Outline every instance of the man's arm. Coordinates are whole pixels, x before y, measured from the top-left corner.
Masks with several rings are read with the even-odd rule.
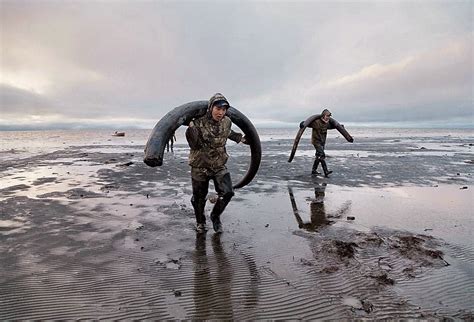
[[[241,143],[240,142],[244,143],[246,142],[242,142],[243,136],[241,133],[234,132],[232,129],[228,137],[228,139],[229,139],[237,143]]]
[[[315,120],[309,124],[308,125],[307,127],[314,129],[319,127],[318,126],[317,120]],[[303,120],[300,124],[300,128],[303,128],[304,126],[304,124],[303,126],[304,122]]]
[[[195,126],[193,122],[191,121],[185,133],[186,138],[189,145],[192,150],[193,148],[193,150],[202,148],[203,144],[202,139],[202,134],[199,128]]]

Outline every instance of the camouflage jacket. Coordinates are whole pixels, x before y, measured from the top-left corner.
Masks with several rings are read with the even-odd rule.
[[[207,114],[192,121],[187,131],[186,136],[191,149],[189,157],[189,165],[193,167],[210,169],[215,170],[224,167],[228,159],[228,155],[225,147],[227,139],[230,139],[238,143],[242,140],[242,135],[231,130],[232,123],[229,117],[225,116],[219,123],[215,121]]]
[[[329,123],[324,123],[321,119],[317,119],[311,123],[308,127],[312,127],[312,132],[311,143],[316,146],[320,146],[324,147],[326,140],[327,134],[327,130],[332,128]]]

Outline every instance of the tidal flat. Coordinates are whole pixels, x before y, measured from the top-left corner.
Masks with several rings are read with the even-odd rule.
[[[24,319],[407,319],[474,319],[474,215],[472,131],[363,129],[351,131],[356,141],[351,145],[333,131],[328,138],[326,149],[328,167],[335,172],[328,178],[310,175],[314,152],[307,135],[303,138],[293,162],[287,162],[296,129],[261,130],[263,156],[258,174],[249,185],[238,190],[222,216],[224,234],[215,235],[208,219],[209,231],[204,235],[195,233],[191,194],[190,168],[187,163],[188,148],[181,131],[173,152],[165,153],[164,166],[151,168],[143,164],[143,148],[149,131],[129,130],[123,138],[111,137],[110,133],[89,131],[9,132],[1,133],[0,170],[0,318],[5,320]],[[249,147],[228,142],[229,170],[235,183],[246,172],[249,162]],[[206,208],[207,217],[213,205],[209,199]],[[214,196],[212,183],[209,198]]]

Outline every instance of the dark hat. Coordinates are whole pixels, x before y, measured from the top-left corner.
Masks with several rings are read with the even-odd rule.
[[[214,102],[212,106],[221,107],[229,108],[227,107],[229,107],[229,103],[225,100],[218,100]]]

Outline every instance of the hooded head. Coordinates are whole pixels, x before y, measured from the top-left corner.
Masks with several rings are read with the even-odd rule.
[[[216,93],[209,99],[208,108],[208,110],[211,110],[213,106],[217,105],[218,106],[225,106],[229,107],[229,104],[226,98],[220,93]]]
[[[225,97],[220,93],[215,93],[209,100],[208,106],[208,110],[207,112],[208,116],[212,118],[212,113],[213,107],[219,107],[224,108],[227,110],[228,109],[230,105]]]
[[[328,123],[329,122],[329,118],[333,115],[332,114],[328,109],[324,109],[321,114],[321,119],[324,123]]]

